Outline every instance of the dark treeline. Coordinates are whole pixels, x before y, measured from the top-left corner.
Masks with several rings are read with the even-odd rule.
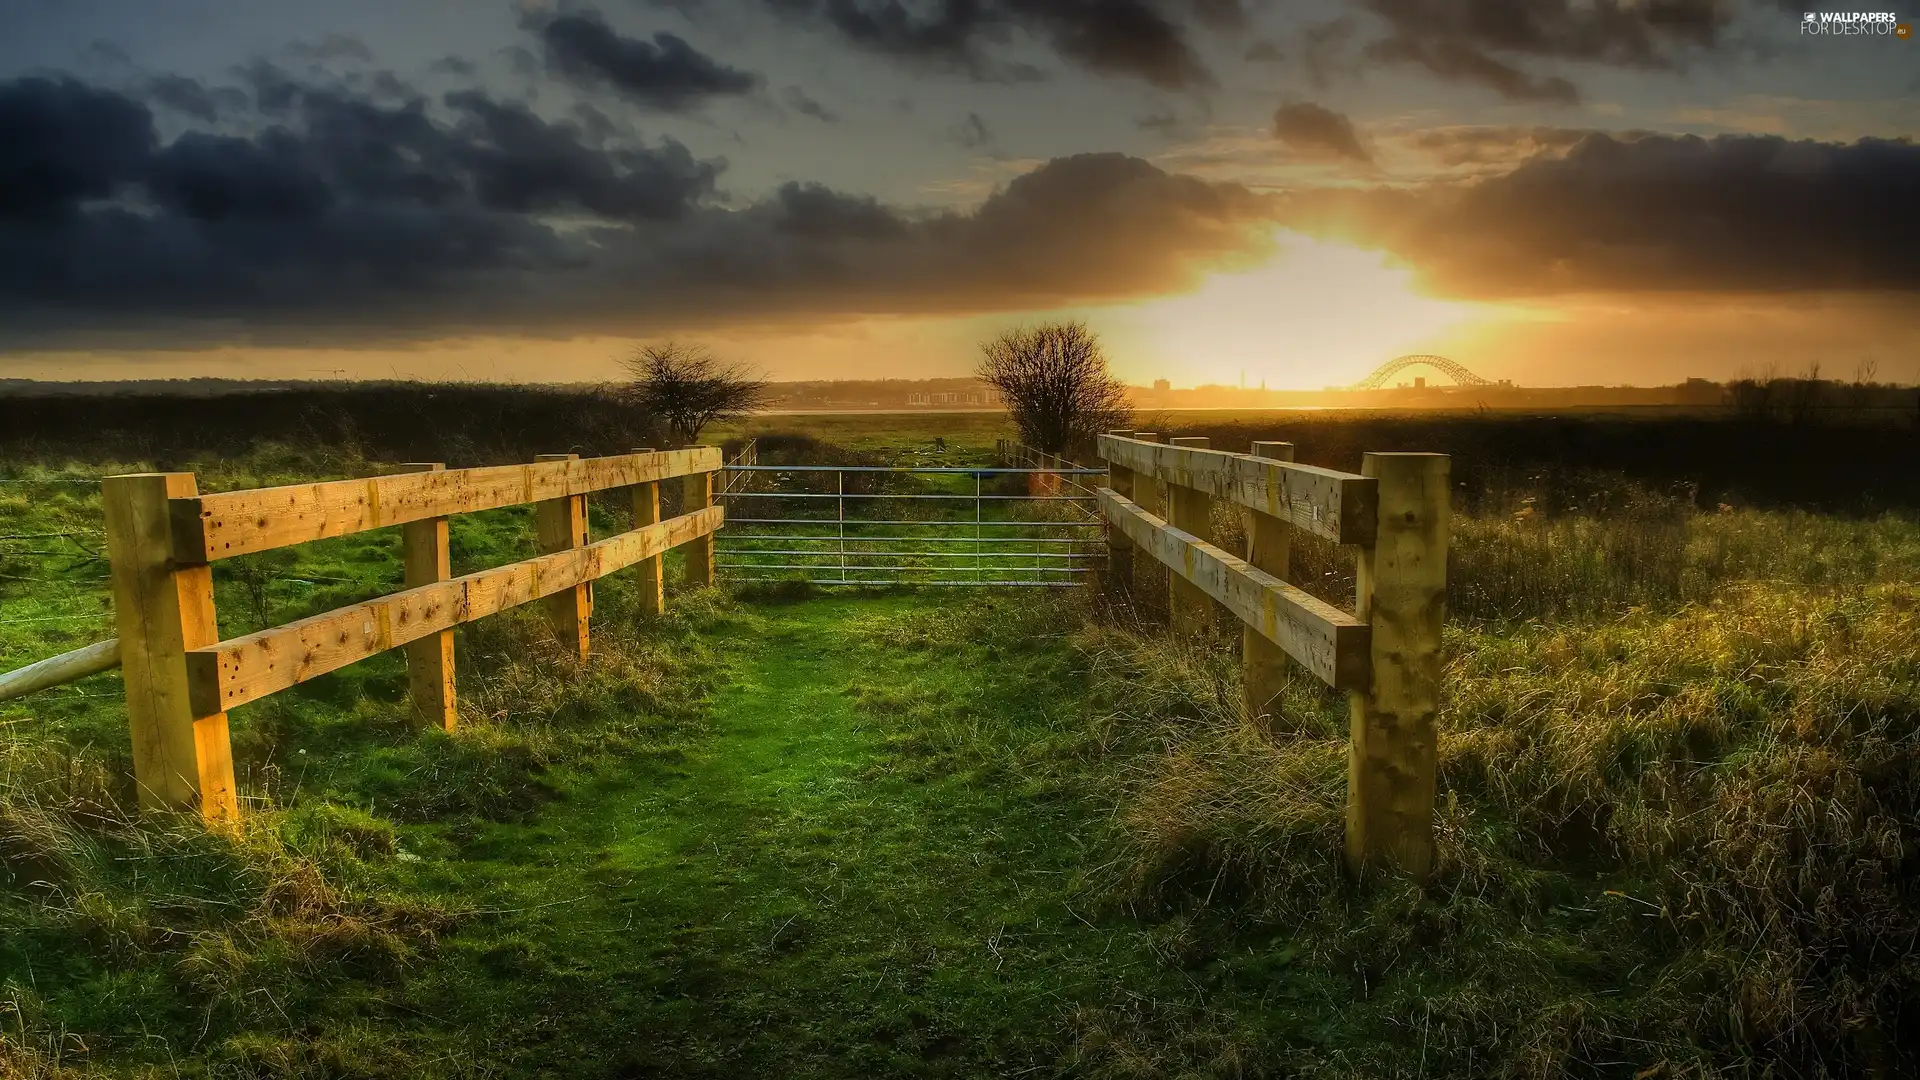
[[[1738,505],[1797,506],[1851,514],[1920,507],[1920,425],[1799,424],[1738,415],[1657,417],[1438,412],[1298,413],[1273,421],[1208,423],[1193,414],[1138,414],[1135,425],[1168,434],[1209,435],[1217,449],[1244,450],[1252,439],[1291,439],[1301,462],[1357,471],[1364,451],[1436,451],[1452,454],[1457,498],[1468,511],[1524,491],[1540,512],[1593,505],[1594,496],[1624,476],[1711,508],[1722,500]],[[0,397],[0,454],[12,460],[55,459],[138,462],[169,469],[209,455],[241,455],[265,443],[323,448],[376,461],[443,461],[454,467],[528,461],[540,453],[604,454],[666,443],[649,418],[605,389],[596,388],[392,383],[289,389],[204,397],[118,394]]]
[[[454,467],[528,461],[540,453],[608,454],[646,445],[665,445],[651,419],[609,392],[595,388],[391,383],[277,390],[204,397],[165,394],[25,397],[0,396],[0,453],[12,457],[76,457],[91,460],[145,461],[163,469],[206,454],[240,454],[266,442],[344,450],[377,461],[443,461]]]
[[[1718,504],[1797,507],[1852,514],[1920,508],[1920,426],[1797,425],[1737,418],[1425,414],[1305,414],[1276,423],[1195,423],[1192,417],[1162,418],[1156,429],[1164,434],[1210,436],[1213,448],[1244,452],[1253,439],[1294,441],[1299,462],[1357,472],[1366,451],[1431,451],[1451,454],[1457,505],[1472,511],[1525,494],[1539,512],[1596,507],[1622,476],[1710,508]]]

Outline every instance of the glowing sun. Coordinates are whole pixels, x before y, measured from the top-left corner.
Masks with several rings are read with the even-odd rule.
[[[1498,314],[1492,305],[1436,299],[1419,294],[1410,269],[1381,252],[1288,232],[1276,233],[1279,255],[1252,270],[1212,274],[1193,292],[1137,304],[1114,315],[1139,355],[1143,378],[1167,377],[1176,385],[1237,384],[1243,376],[1250,387],[1264,381],[1273,388],[1315,388],[1353,383],[1379,364],[1404,353],[1442,349],[1447,339]]]

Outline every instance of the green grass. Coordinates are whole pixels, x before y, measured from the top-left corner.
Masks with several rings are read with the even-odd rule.
[[[553,655],[492,671],[518,698],[512,717],[455,736],[407,734],[382,707],[327,718],[316,705],[284,724],[277,748],[311,764],[279,788],[287,810],[257,813],[247,835],[229,841],[185,827],[153,834],[118,816],[106,829],[81,817],[82,795],[54,791],[10,800],[10,841],[66,865],[57,888],[15,883],[0,971],[15,1012],[13,1051],[111,1071],[166,1067],[188,1075],[979,1075],[1050,1067],[1072,1052],[1075,1020],[1151,1000],[1206,1014],[1217,1011],[1162,929],[1099,911],[1082,877],[1109,824],[1071,773],[1027,766],[1080,739],[1077,656],[1059,636],[1073,619],[1022,602],[893,595],[746,608],[706,607],[646,632],[699,648],[675,681],[708,687],[696,708],[625,698],[640,640],[613,632],[609,659],[576,673]],[[1299,1018],[1271,1012],[1261,1024],[1290,1030]],[[559,682],[544,695],[526,680]]]
[[[1920,844],[1920,523],[1898,515],[1854,519],[1746,508],[1707,512],[1625,487],[1604,507],[1543,511],[1523,492],[1455,522],[1436,879],[1428,890],[1341,874],[1345,704],[1302,676],[1288,690],[1276,732],[1255,731],[1240,713],[1233,636],[1181,643],[1144,613],[1069,594],[675,592],[666,618],[641,617],[623,575],[598,589],[593,662],[565,658],[532,609],[461,628],[462,730],[422,733],[407,723],[401,658],[385,655],[234,712],[248,825],[232,836],[131,815],[116,675],[0,706],[0,1074],[201,1077],[835,1076],[1784,1077],[1906,1075],[1916,1064],[1913,853]],[[106,636],[96,497],[85,485],[0,485],[0,534],[62,534],[0,544],[0,667]],[[389,530],[221,565],[216,587],[228,634],[380,593],[398,581],[397,540]],[[346,456],[273,450],[204,465],[203,489],[374,470]],[[456,521],[456,570],[528,555],[527,513],[505,510]],[[1299,543],[1295,578],[1337,600],[1348,587],[1337,551]],[[874,455],[979,452],[876,440]],[[597,532],[621,525],[612,505],[594,510]]]

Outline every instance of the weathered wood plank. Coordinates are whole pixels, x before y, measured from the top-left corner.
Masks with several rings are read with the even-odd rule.
[[[1441,454],[1367,453],[1363,472],[1379,480],[1380,528],[1374,545],[1360,552],[1357,580],[1357,614],[1371,624],[1370,679],[1350,697],[1350,741],[1346,844],[1349,869],[1356,873],[1369,864],[1384,864],[1423,882],[1431,871],[1434,854],[1433,827],[1437,777],[1437,707],[1442,670],[1441,637],[1444,614],[1449,518],[1449,457]]]
[[[538,551],[544,554],[586,547],[587,540],[586,495],[565,495],[535,504]],[[564,590],[544,599],[549,619],[560,642],[584,661],[590,654],[591,584],[583,581],[570,590]],[[577,454],[538,455],[536,462],[563,462],[576,465],[582,460]]]
[[[1156,610],[1168,593],[1168,569],[1152,557],[1134,560],[1135,600],[1146,600],[1149,610]],[[1148,513],[1165,519],[1167,513],[1164,484],[1151,474],[1141,474],[1129,469],[1132,491],[1120,493]],[[1137,431],[1130,438],[1141,443],[1160,443],[1164,438],[1159,432]],[[1126,468],[1108,459],[1110,468]]]
[[[655,556],[639,562],[639,594],[640,610],[646,614],[658,615],[665,611],[664,587],[664,560],[662,556]],[[657,523],[661,515],[660,487],[658,482],[645,482],[631,488],[632,500],[633,526],[638,528]],[[632,452],[637,455],[654,453],[653,448],[638,448]]]
[[[1102,513],[1142,550],[1213,597],[1329,685],[1346,690],[1366,686],[1369,630],[1366,624],[1193,535],[1173,527],[1106,487],[1099,491]]]
[[[1130,589],[1133,581],[1134,547],[1120,530],[1109,526],[1107,530],[1108,552],[1107,582],[1124,590]],[[1131,499],[1134,493],[1133,473],[1124,466],[1109,464],[1109,484],[1120,496]],[[1118,438],[1130,438],[1135,433],[1129,429],[1106,432]]]
[[[1287,681],[1286,654],[1252,627],[1243,629],[1243,693],[1249,719],[1269,731],[1273,731],[1273,703],[1284,690]],[[1291,526],[1284,520],[1257,510],[1242,507],[1248,563],[1282,581],[1287,579],[1290,555]],[[1295,450],[1293,444],[1285,442],[1253,442],[1249,456],[1276,461],[1292,461]]]
[[[1171,625],[1175,632],[1189,636],[1198,636],[1209,631],[1214,621],[1213,606],[1206,593],[1195,583],[1178,573],[1169,575],[1168,607]],[[1173,527],[1210,543],[1212,538],[1213,497],[1206,491],[1169,482],[1166,489],[1165,519]],[[1205,449],[1209,444],[1207,437],[1172,437],[1167,442],[1170,447]]]
[[[717,447],[693,447],[645,455],[620,455],[576,460],[403,474],[173,498],[171,505],[175,556],[182,562],[205,562],[408,522],[576,495],[714,470],[723,464]]]
[[[704,535],[691,541],[687,546],[683,568],[685,584],[694,587],[709,587],[715,584],[716,576],[715,548],[711,536]],[[688,474],[683,479],[683,514],[713,505],[713,472]],[[707,447],[716,455],[720,454],[719,448]]]
[[[457,728],[458,715],[456,689],[454,633],[451,628],[406,644],[410,699],[416,720],[452,731]],[[403,580],[409,588],[445,581],[451,577],[449,524],[444,516],[406,523],[403,527]],[[416,463],[400,466],[405,471],[444,472],[444,463]]]
[[[1316,467],[1208,449],[1172,446],[1104,435],[1099,437],[1100,457],[1167,484],[1196,489],[1284,520],[1297,527],[1343,544],[1370,544],[1376,525],[1376,483],[1372,478]]]
[[[186,664],[195,707],[232,708],[429,635],[543,597],[552,596],[713,532],[723,525],[724,510],[717,506],[624,533],[582,548],[571,549],[405,591],[268,630],[189,651]]]
[[[217,702],[200,709],[192,699],[186,652],[218,640],[211,569],[209,565],[180,565],[173,559],[170,508],[172,501],[196,495],[196,481],[192,473],[147,473],[105,477],[102,487],[107,547],[139,805],[149,810],[197,811],[209,821],[232,820],[238,811],[226,716]]]

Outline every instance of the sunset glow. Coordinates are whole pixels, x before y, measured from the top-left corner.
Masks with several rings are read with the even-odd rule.
[[[1487,377],[1533,386],[1734,378],[1748,370],[1877,369],[1906,380],[1918,376],[1920,238],[1901,214],[1920,173],[1920,111],[1908,39],[1840,40],[1803,34],[1798,14],[1760,5],[1551,5],[1365,4],[1345,13],[1229,0],[1070,5],[902,0],[402,5],[77,0],[21,7],[0,47],[0,304],[0,378],[104,380],[203,376],[587,382],[619,378],[619,358],[645,343],[690,338],[780,380],[959,377],[974,370],[980,343],[1014,324],[1083,317],[1127,380],[1308,389],[1349,384],[1399,353],[1436,351]]]
[[[1280,253],[1267,264],[1248,271],[1213,274],[1192,293],[1147,302],[1118,314],[1113,321],[1137,345],[1140,366],[1155,368],[1132,373],[1142,381],[1164,376],[1176,385],[1227,384],[1267,385],[1273,388],[1312,388],[1353,383],[1383,361],[1399,354],[1441,349],[1444,342],[1513,316],[1497,305],[1431,298],[1416,289],[1413,271],[1384,252],[1283,231],[1275,236]]]

